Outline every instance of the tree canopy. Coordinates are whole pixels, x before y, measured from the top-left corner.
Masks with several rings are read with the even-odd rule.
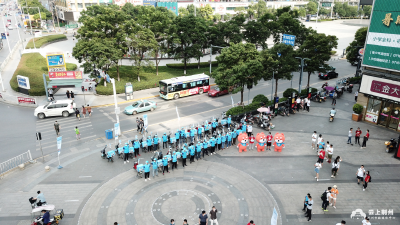
[[[364,47],[368,30],[368,27],[363,27],[361,28],[360,28],[356,31],[354,40],[352,41],[346,49],[346,57],[347,61],[353,65],[358,61],[357,57],[358,55],[358,51],[359,49]]]

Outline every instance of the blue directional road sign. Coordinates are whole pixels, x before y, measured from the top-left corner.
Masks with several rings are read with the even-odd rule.
[[[290,45],[294,46],[295,42],[295,37],[294,35],[284,34],[283,33],[282,39],[282,43],[289,45]]]

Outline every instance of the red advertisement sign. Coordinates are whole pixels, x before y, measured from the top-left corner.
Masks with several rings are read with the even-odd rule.
[[[49,72],[49,78],[50,80],[61,79],[82,79],[82,72],[80,71],[63,71],[59,72]]]
[[[36,104],[35,99],[33,98],[17,97],[18,103],[23,103],[32,104]]]
[[[371,84],[370,91],[373,92],[381,94],[399,98],[400,96],[400,86],[394,84],[373,80]]]

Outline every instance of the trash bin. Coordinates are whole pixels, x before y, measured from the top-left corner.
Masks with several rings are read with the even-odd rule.
[[[105,135],[107,139],[113,139],[113,131],[110,129],[106,130],[105,131]]]

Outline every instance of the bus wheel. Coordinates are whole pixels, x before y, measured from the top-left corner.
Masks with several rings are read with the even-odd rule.
[[[203,89],[199,89],[199,94],[203,94],[204,90],[203,92]]]
[[[179,99],[179,94],[175,94],[174,97],[175,100]]]

